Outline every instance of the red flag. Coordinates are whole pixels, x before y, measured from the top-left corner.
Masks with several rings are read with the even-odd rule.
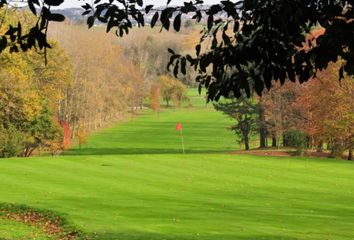
[[[181,131],[182,129],[182,125],[179,121],[176,126],[176,131]]]

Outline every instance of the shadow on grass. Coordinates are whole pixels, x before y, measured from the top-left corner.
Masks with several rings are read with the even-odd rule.
[[[298,238],[291,237],[287,236],[263,235],[242,236],[222,234],[212,235],[207,237],[197,234],[188,236],[187,234],[182,236],[178,235],[171,236],[173,235],[138,232],[133,233],[98,233],[96,240],[97,239],[102,240],[118,240],[116,239],[125,240],[185,240],[208,239],[212,239],[235,240],[297,240]]]
[[[81,149],[71,149],[61,154],[61,155],[65,156],[69,156],[92,155],[128,155],[133,154],[131,155],[144,154],[176,154],[183,153],[181,149],[156,148],[83,148]],[[186,153],[224,153],[228,151],[222,150],[216,150],[198,149],[192,150],[188,149],[187,148]]]

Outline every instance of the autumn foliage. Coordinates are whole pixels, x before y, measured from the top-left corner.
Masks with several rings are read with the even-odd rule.
[[[153,84],[151,87],[150,94],[150,105],[151,109],[153,109],[157,114],[160,109],[160,88],[157,84]]]
[[[306,83],[301,84],[298,82],[287,82],[282,85],[277,82],[273,81],[273,86],[270,91],[264,91],[262,97],[258,97],[247,100],[243,97],[238,99],[234,99],[230,102],[223,102],[215,104],[215,108],[223,112],[235,120],[236,124],[231,127],[249,150],[249,142],[251,137],[260,139],[260,148],[269,147],[278,147],[295,148],[297,154],[302,154],[306,151],[328,152],[331,157],[341,157],[346,154],[348,159],[352,159],[352,155],[354,139],[354,78],[347,77],[339,81],[337,74],[340,64],[330,64],[328,68],[319,73],[316,78]],[[249,105],[246,109],[242,106]]]
[[[63,129],[63,145],[64,149],[66,149],[70,147],[70,140],[71,136],[69,123],[67,121],[63,120],[61,122],[61,126]]]

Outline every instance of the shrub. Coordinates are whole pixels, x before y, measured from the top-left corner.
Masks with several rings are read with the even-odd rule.
[[[284,136],[284,146],[292,147],[296,148],[296,153],[300,155],[302,154],[307,142],[306,135],[304,132],[297,130],[293,130],[295,131],[290,131],[285,133]]]
[[[9,157],[14,157],[20,155],[23,145],[22,147],[22,142],[23,136],[20,131],[19,131],[12,125],[11,125],[6,128],[5,128],[1,124],[0,129],[0,157],[4,158]]]

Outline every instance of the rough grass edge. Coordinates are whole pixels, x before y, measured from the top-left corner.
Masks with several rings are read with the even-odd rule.
[[[42,209],[38,209],[24,205],[15,204],[7,203],[0,203],[0,217],[13,221],[20,222],[32,226],[34,226],[40,229],[50,237],[60,240],[86,240],[91,239],[88,234],[81,230],[74,224],[63,214],[52,211]]]

